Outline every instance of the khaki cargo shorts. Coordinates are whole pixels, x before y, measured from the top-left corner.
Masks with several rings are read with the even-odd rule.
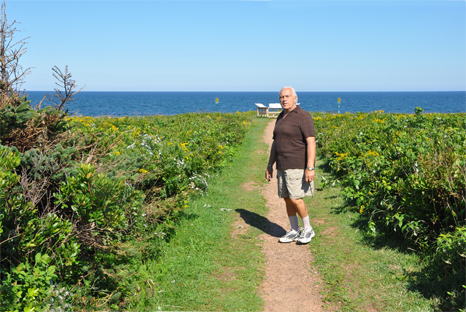
[[[288,197],[291,199],[298,199],[302,198],[306,196],[313,196],[314,192],[314,181],[308,184],[305,180],[305,169],[287,169],[285,170],[277,170],[278,188],[278,194],[280,198]]]

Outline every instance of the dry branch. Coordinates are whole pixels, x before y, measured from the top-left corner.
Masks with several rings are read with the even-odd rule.
[[[26,53],[26,41],[29,37],[16,41],[15,40],[15,33],[21,31],[15,28],[15,24],[20,24],[16,20],[11,23],[8,22],[5,9],[6,7],[4,0],[0,12],[0,79],[0,108],[2,108],[10,102],[12,95],[20,96],[20,87],[25,83],[25,76],[30,73],[31,68],[23,69],[19,62],[20,58]]]
[[[59,81],[54,83],[59,87],[64,90],[54,88],[55,94],[51,95],[48,97],[51,102],[54,103],[56,110],[62,110],[66,104],[75,100],[74,96],[84,88],[84,87],[76,91],[74,90],[77,88],[76,81],[72,79],[72,75],[68,70],[68,66],[65,67],[65,72],[63,72],[56,66],[52,67],[53,72],[53,76]]]

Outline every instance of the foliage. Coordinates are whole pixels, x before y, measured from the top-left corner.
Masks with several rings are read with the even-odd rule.
[[[342,114],[316,114],[314,120],[318,130],[317,139],[319,153],[326,158],[327,164],[336,177],[333,181],[327,181],[327,185],[340,182],[343,188],[342,194],[348,202],[359,211],[361,220],[365,220],[369,235],[380,236],[385,235],[402,238],[426,254],[435,254],[454,264],[457,269],[464,265],[464,234],[466,186],[466,114],[423,114],[421,108],[416,108],[415,114],[386,114],[380,111],[370,113]],[[451,272],[455,272],[455,268],[450,268]],[[441,278],[449,278],[447,274]]]
[[[94,144],[94,153],[87,156],[96,164],[103,166],[104,170],[113,176],[122,176],[137,183],[148,193],[164,199],[186,192],[206,192],[209,171],[220,169],[224,161],[233,155],[236,145],[240,143],[250,123],[246,114],[237,114],[190,114],[171,116],[151,116],[143,117],[103,118],[81,117],[70,118],[70,125],[81,130],[90,140],[85,144]],[[104,155],[96,151],[105,151]]]
[[[15,146],[19,151],[24,152],[36,148],[43,150],[55,146],[62,138],[67,128],[64,119],[68,113],[62,111],[56,110],[48,106],[44,108],[36,110],[30,106],[30,101],[25,97],[17,97],[15,102],[5,105],[0,111],[0,138],[3,145],[10,146]]]
[[[440,235],[437,241],[437,249],[440,254],[444,257],[444,261],[451,264],[452,259],[456,259],[459,254],[462,257],[466,257],[465,253],[466,245],[466,227],[462,226],[455,229],[455,231],[451,233],[444,234],[440,234]]]
[[[328,163],[345,187],[344,195],[358,207],[361,213],[371,214],[371,221],[381,220],[395,232],[399,231],[406,237],[412,237],[418,246],[427,248],[433,244],[441,233],[447,233],[462,225],[464,220],[466,160],[466,122],[464,114],[422,114],[418,111],[417,115],[385,114],[381,112],[335,115],[315,118],[318,130],[318,144],[320,152],[328,158]]]
[[[32,287],[28,280],[34,280],[38,256],[47,258],[49,270],[55,285],[63,293],[70,293],[74,284],[81,291],[67,298],[66,304],[77,306],[100,306],[117,302],[128,293],[120,283],[131,257],[142,258],[157,254],[157,247],[148,247],[147,243],[154,239],[168,239],[179,211],[185,207],[192,195],[205,195],[210,175],[218,171],[233,154],[236,146],[241,142],[250,124],[248,114],[191,114],[175,116],[158,116],[131,118],[115,118],[67,117],[65,113],[49,107],[39,110],[24,107],[11,114],[17,119],[1,118],[2,123],[10,125],[12,134],[21,129],[41,130],[42,125],[35,125],[34,121],[42,113],[59,116],[54,139],[45,139],[46,147],[38,148],[33,145],[21,146],[25,153],[20,153],[16,147],[0,147],[0,198],[2,202],[0,218],[0,244],[2,256],[2,274],[0,298],[7,309],[27,309],[32,301],[26,300],[25,294]],[[51,304],[50,284],[42,284],[33,293],[34,304]],[[139,241],[138,249],[132,246],[131,241]],[[11,289],[12,280],[17,285]],[[18,274],[18,268],[26,273]],[[26,119],[20,114],[28,114]],[[155,230],[163,234],[153,234]]]
[[[313,264],[323,278],[318,287],[321,292],[325,310],[336,311],[458,311],[462,301],[448,295],[447,291],[453,294],[452,286],[465,281],[460,272],[453,282],[451,273],[446,279],[444,267],[438,265],[432,258],[411,250],[412,246],[388,235],[372,236],[363,231],[363,225],[367,223],[367,219],[362,218],[359,209],[352,209],[344,197],[340,195],[341,187],[337,181],[334,187],[322,188],[323,174],[329,179],[329,174],[325,171],[325,160],[317,158],[316,192],[313,197],[306,199],[313,221],[311,222],[317,234],[310,245],[314,260]],[[458,301],[456,305],[452,304],[451,299]]]
[[[55,274],[55,266],[50,265],[51,259],[48,255],[43,255],[40,253],[36,253],[34,260],[34,265],[32,265],[28,262],[21,263],[16,267],[11,270],[11,273],[6,273],[7,277],[4,281],[0,288],[2,296],[2,305],[9,306],[24,307],[23,311],[37,311],[42,305],[41,303],[44,297],[48,296],[50,294],[53,287],[50,282],[53,279],[57,277]]]

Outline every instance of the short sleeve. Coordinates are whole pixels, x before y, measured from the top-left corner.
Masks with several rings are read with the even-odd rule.
[[[305,115],[301,124],[301,129],[303,136],[304,139],[308,137],[315,137],[315,131],[314,127],[313,120],[310,114],[304,111]]]

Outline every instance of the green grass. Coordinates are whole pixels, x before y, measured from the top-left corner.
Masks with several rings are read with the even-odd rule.
[[[339,194],[340,190],[338,186],[321,189],[322,173],[323,169],[322,162],[318,162],[319,173],[316,182],[316,195],[312,198],[307,200],[309,207],[311,222],[317,234],[310,246],[317,267],[324,279],[324,289],[325,303],[327,307],[337,307],[339,311],[434,311],[440,302],[433,296],[423,295],[421,289],[416,285],[415,276],[421,274],[427,265],[426,261],[419,255],[403,247],[400,243],[387,238],[382,242],[375,243],[363,229],[359,221],[358,212],[345,206],[343,201]]]
[[[258,191],[247,191],[240,185],[249,180],[260,182],[263,174],[263,165],[269,156],[264,153],[255,153],[256,150],[266,150],[267,146],[262,141],[263,130],[269,119],[254,119],[254,124],[233,161],[219,176],[211,178],[207,196],[196,198],[189,203],[176,227],[176,234],[170,238],[170,242],[163,247],[157,259],[148,261],[140,267],[138,276],[131,286],[135,293],[128,306],[132,310],[143,311],[166,310],[241,311],[261,311],[263,303],[258,291],[263,276],[264,260],[257,236],[262,232],[253,227],[244,234],[235,239],[231,238],[232,223],[240,211],[246,210],[253,213],[262,215],[266,214],[265,201]]]

